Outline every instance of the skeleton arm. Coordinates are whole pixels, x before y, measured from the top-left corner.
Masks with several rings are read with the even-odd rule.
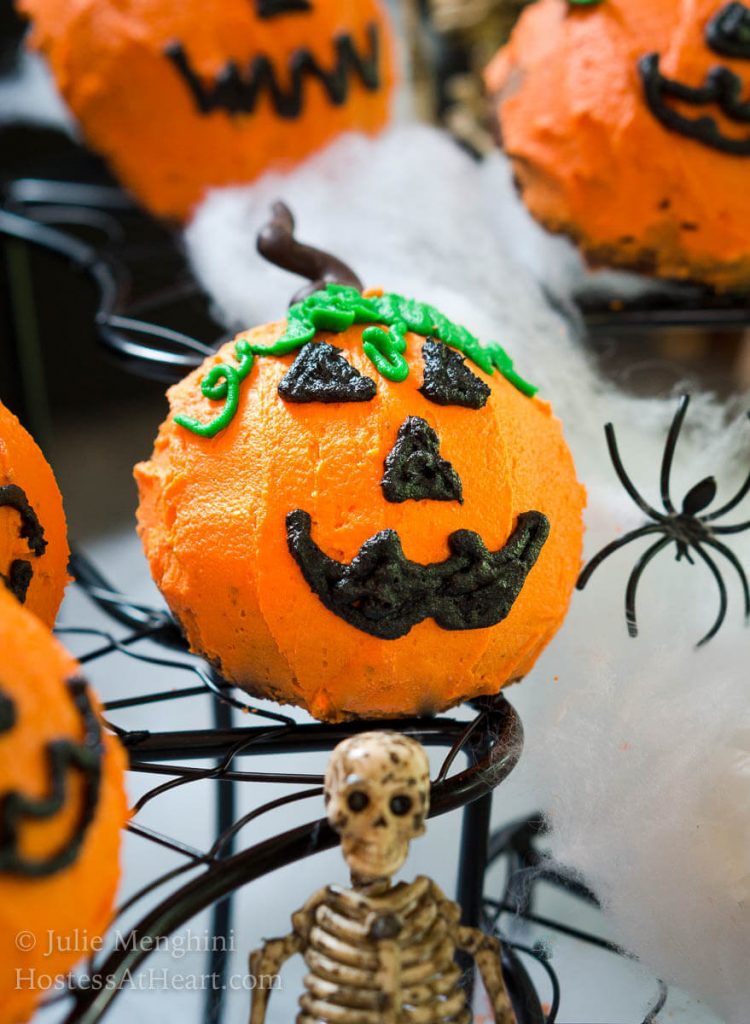
[[[251,953],[249,961],[249,972],[253,980],[249,1024],[264,1024],[271,988],[268,984],[268,979],[277,976],[283,964],[294,955],[302,951],[302,937],[293,932],[285,937],[268,941],[259,949]]]
[[[514,1024],[515,1018],[505,986],[501,966],[501,943],[496,937],[486,935],[480,929],[459,925],[456,937],[457,947],[473,957],[480,973],[491,1002],[494,1013],[496,1024]]]
[[[460,907],[453,901],[449,900],[436,884],[432,882],[432,892],[442,915],[449,923],[451,933],[457,948],[473,958],[479,971],[491,1002],[496,1024],[515,1024],[515,1018],[505,986],[501,965],[501,943],[496,937],[487,935],[477,928],[460,925]]]
[[[272,983],[285,962],[295,955],[305,951],[308,936],[314,922],[315,912],[318,906],[325,898],[325,890],[320,890],[311,897],[302,909],[292,915],[293,931],[285,937],[269,940],[259,949],[252,952],[249,959],[249,973],[253,980],[249,1024],[264,1024],[272,985],[267,984],[270,978]]]

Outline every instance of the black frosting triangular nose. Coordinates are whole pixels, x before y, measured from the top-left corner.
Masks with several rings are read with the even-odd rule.
[[[415,416],[409,416],[399,429],[395,443],[385,460],[385,472],[380,483],[386,500],[396,503],[413,500],[463,501],[461,480],[451,463],[441,457],[438,436],[425,420]]]

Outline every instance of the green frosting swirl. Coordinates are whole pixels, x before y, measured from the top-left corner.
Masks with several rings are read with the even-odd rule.
[[[325,289],[315,292],[289,309],[286,330],[273,344],[264,346],[241,339],[234,348],[240,365],[218,364],[211,369],[201,384],[202,395],[212,400],[224,400],[225,406],[216,418],[205,424],[186,416],[176,415],[175,422],[202,437],[213,437],[230,423],[237,410],[240,384],[252,368],[253,356],[282,356],[300,348],[314,339],[320,330],[340,334],[355,324],[369,324],[362,333],[363,350],[380,375],[392,381],[401,382],[409,375],[409,366],[403,355],[406,348],[406,331],[435,338],[457,350],[491,376],[496,368],[515,388],[531,398],[538,390],[517,373],[507,352],[497,342],[483,344],[464,327],[453,322],[433,306],[389,292],[364,296],[354,287],[329,283]]]
[[[226,363],[217,364],[211,368],[201,383],[201,392],[207,399],[226,402],[218,416],[207,423],[179,414],[174,417],[177,424],[202,437],[212,438],[230,424],[237,410],[239,402],[240,385],[252,368],[254,356],[251,346],[244,338],[235,343],[235,353],[239,365],[234,367]]]

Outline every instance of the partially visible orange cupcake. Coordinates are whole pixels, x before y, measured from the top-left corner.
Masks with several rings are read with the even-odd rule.
[[[69,578],[67,568],[70,554],[62,498],[52,470],[36,443],[11,412],[0,403],[0,586],[8,590],[49,626],[53,625]]]
[[[33,20],[30,44],[45,53],[59,88],[91,146],[108,160],[120,179],[154,215],[185,221],[210,188],[250,182],[269,169],[287,170],[350,130],[376,134],[390,121],[396,62],[394,41],[386,0],[18,0],[18,7]]]
[[[96,701],[79,674],[79,666],[36,617],[0,587],[0,1024],[18,1024],[31,1016],[41,998],[49,993],[50,980],[64,975],[95,949],[91,943],[104,932],[111,916],[119,874],[120,834],[127,817],[124,777],[125,755],[118,741],[103,729]]]
[[[750,6],[706,0],[606,0],[585,4],[567,0],[540,0],[524,12],[509,42],[486,70],[486,85],[496,100],[503,145],[510,158],[523,199],[534,216],[552,231],[567,233],[577,241],[591,264],[624,266],[663,277],[707,283],[719,291],[750,287],[750,128],[747,111],[750,94]]]

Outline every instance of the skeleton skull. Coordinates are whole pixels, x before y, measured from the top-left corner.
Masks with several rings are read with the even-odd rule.
[[[423,747],[415,740],[392,731],[379,731],[361,734],[347,739],[336,747],[330,760],[325,779],[325,795],[329,823],[341,835],[343,854],[354,877],[365,881],[389,877],[401,867],[407,857],[409,842],[424,833],[424,823],[428,812],[430,787],[428,759]]]

